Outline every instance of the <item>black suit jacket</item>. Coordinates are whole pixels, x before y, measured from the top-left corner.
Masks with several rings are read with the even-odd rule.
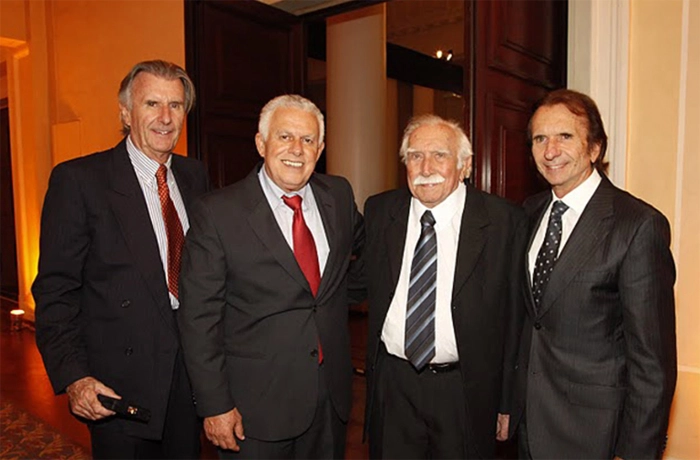
[[[534,311],[527,257],[521,262],[523,276],[522,294],[526,301],[528,316],[522,333],[512,429],[525,411],[530,450],[534,458],[612,458],[615,454],[623,458],[660,458],[665,438],[670,407],[676,380],[676,354],[674,300],[675,269],[670,250],[670,229],[666,218],[651,206],[618,189],[604,176],[562,251],[546,288],[539,311]],[[530,241],[553,195],[548,191],[528,199],[524,206],[530,219]]]
[[[496,417],[499,410],[508,413],[506,394],[510,392],[510,375],[504,375],[504,368],[510,373],[514,366],[517,341],[516,336],[523,307],[518,305],[517,286],[517,261],[521,260],[524,246],[524,216],[519,208],[503,199],[487,194],[467,184],[467,195],[461,223],[452,297],[452,314],[460,362],[466,404],[464,408],[466,422],[465,443],[472,443],[482,457],[493,458],[495,446]],[[383,361],[379,352],[381,331],[399,278],[405,243],[411,196],[407,188],[383,193],[370,198],[365,207],[367,242],[363,257],[369,297],[369,320],[367,356],[367,396],[365,430],[369,429],[376,384],[375,375],[380,371]],[[369,431],[370,437],[379,435]]]
[[[178,319],[188,369],[196,396],[198,413],[205,417],[220,414],[237,407],[242,416],[246,435],[260,440],[273,441],[296,437],[311,425],[318,398],[319,367],[317,357],[318,340],[322,345],[326,379],[332,401],[340,418],[348,420],[351,401],[351,368],[348,326],[348,271],[353,252],[358,250],[364,238],[362,218],[356,208],[351,187],[344,178],[314,174],[309,181],[317,203],[330,247],[330,251],[316,298],[311,289],[279,227],[259,182],[258,167],[240,182],[203,197],[194,207],[182,261],[181,284],[182,307]]]
[[[54,390],[61,394],[70,383],[87,376],[93,376],[130,401],[151,409],[152,417],[148,424],[115,419],[109,423],[122,424],[125,434],[158,440],[162,434],[174,364],[179,345],[174,312],[171,307],[157,242],[144,197],[128,155],[125,140],[112,149],[59,164],[52,172],[42,214],[39,271],[32,290],[36,305],[36,340]],[[173,154],[171,167],[186,206],[209,187],[204,165],[195,160]]]

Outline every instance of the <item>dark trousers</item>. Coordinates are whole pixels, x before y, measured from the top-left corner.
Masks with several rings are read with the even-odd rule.
[[[166,415],[163,435],[161,440],[140,439],[123,433],[120,425],[108,420],[90,425],[92,452],[93,458],[98,459],[198,459],[200,452],[200,444],[201,422],[196,413],[182,357],[179,353],[176,358]]]
[[[465,404],[463,392],[461,372],[457,369],[442,373],[433,373],[427,367],[419,373],[409,362],[390,355],[382,348],[381,365],[378,369],[376,391],[370,420],[369,437],[370,457],[389,459],[433,459],[470,458],[476,456],[466,435],[465,424]]]
[[[340,419],[331,401],[323,364],[319,370],[319,392],[317,406],[313,420],[308,429],[298,436],[291,439],[278,441],[265,441],[256,439],[246,434],[246,439],[238,442],[241,448],[240,452],[219,449],[220,459],[340,459],[344,458],[347,424]],[[245,414],[242,414],[243,418],[245,426]],[[276,414],[270,414],[272,418]]]

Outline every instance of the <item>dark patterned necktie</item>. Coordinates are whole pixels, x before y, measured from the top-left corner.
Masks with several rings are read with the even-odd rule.
[[[562,216],[569,207],[561,201],[555,201],[552,208],[544,240],[536,258],[533,278],[532,291],[536,309],[539,309],[540,303],[545,289],[550,277],[558,256],[559,248],[562,236]]]
[[[421,233],[414,254],[411,267],[407,306],[405,336],[405,349],[406,357],[419,372],[435,355],[435,318],[437,259],[437,240],[434,227],[435,220],[432,214],[428,209],[421,218]]]
[[[299,266],[307,280],[314,296],[317,294],[321,278],[318,258],[316,246],[311,232],[305,222],[302,209],[302,198],[298,195],[289,196],[281,196],[286,205],[294,211],[292,227],[294,254]],[[323,353],[320,341],[318,342],[318,361],[320,364],[323,360]]]
[[[178,279],[180,271],[182,247],[184,243],[184,234],[180,220],[174,205],[171,199],[167,182],[167,166],[161,165],[156,173],[156,177],[162,213],[166,231],[168,246],[168,290],[178,299]]]

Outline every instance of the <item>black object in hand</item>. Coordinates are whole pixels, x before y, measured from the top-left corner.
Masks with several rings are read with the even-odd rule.
[[[106,408],[128,419],[146,422],[150,421],[151,415],[150,410],[126,402],[125,400],[113,398],[102,394],[98,394],[97,397],[101,404]]]

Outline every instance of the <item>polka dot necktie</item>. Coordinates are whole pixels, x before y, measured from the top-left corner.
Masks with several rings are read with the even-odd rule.
[[[562,216],[569,207],[561,201],[555,201],[552,208],[544,240],[536,259],[533,278],[532,290],[536,309],[539,309],[541,300],[545,289],[550,277],[558,256],[562,233]]]
[[[177,299],[179,295],[178,288],[178,279],[180,270],[182,249],[184,242],[184,235],[180,220],[175,207],[170,197],[167,181],[167,166],[161,165],[156,173],[156,177],[162,213],[166,231],[168,247],[168,289]]]

